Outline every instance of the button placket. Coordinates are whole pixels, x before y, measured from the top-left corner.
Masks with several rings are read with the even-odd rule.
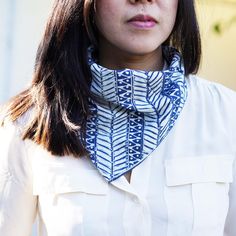
[[[129,236],[141,236],[145,235],[145,231],[143,221],[143,208],[140,199],[136,196],[132,196],[126,192],[125,203],[123,218],[123,223],[126,234],[124,235]]]

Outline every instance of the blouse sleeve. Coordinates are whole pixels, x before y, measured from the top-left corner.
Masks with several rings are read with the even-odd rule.
[[[225,117],[227,118],[225,119],[230,121],[228,125],[232,135],[232,144],[234,151],[234,155],[233,176],[233,181],[230,185],[229,194],[229,208],[225,225],[224,234],[224,236],[236,236],[236,95],[235,91],[229,90],[227,90],[227,104],[230,106],[226,109],[229,111],[228,114],[229,117]],[[222,113],[225,115],[226,113],[227,112]]]
[[[230,185],[229,196],[229,208],[226,221],[224,232],[224,236],[235,236],[236,234],[236,160],[235,158],[234,160],[233,175],[233,181]],[[236,154],[235,157],[236,158]]]
[[[9,236],[17,235],[18,236],[31,236],[32,226],[35,218],[36,212],[37,199],[32,193],[32,174],[29,161],[27,158],[27,154],[24,141],[20,137],[19,132],[15,125],[10,124],[0,128],[0,235]]]

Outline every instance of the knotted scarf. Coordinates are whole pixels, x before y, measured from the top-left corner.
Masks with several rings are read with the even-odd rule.
[[[86,134],[85,138],[86,142],[86,147],[89,152],[91,160],[99,171],[105,178],[109,182],[118,178],[137,166],[143,161],[157,148],[173,127],[183,108],[187,97],[187,90],[185,74],[181,56],[179,52],[173,48],[167,47],[163,47],[163,55],[167,64],[166,69],[159,71],[148,71],[128,69],[116,70],[109,69],[97,64],[93,57],[93,49],[90,47],[88,51],[88,62],[92,73],[91,92],[99,98],[102,102],[90,101],[90,107],[91,115],[87,118]]]

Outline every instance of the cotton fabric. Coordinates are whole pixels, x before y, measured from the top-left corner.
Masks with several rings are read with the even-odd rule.
[[[100,101],[91,101],[89,107],[91,114],[87,119],[86,138],[86,147],[90,154],[90,158],[98,170],[107,181],[113,181],[122,175],[131,170],[141,163],[154,150],[158,147],[173,127],[183,108],[187,97],[187,90],[185,74],[181,55],[176,49],[169,47],[163,47],[163,53],[165,58],[170,62],[163,71],[148,71],[127,69],[117,70],[108,69],[96,63],[92,55],[94,49],[90,47],[88,51],[89,62],[92,80],[91,87],[91,91]]]
[[[236,152],[236,93],[220,85],[200,79],[194,76],[190,76],[186,79],[189,93],[187,101],[175,125],[168,136],[154,152],[132,171],[130,184],[123,176],[109,183],[101,176],[88,158],[76,159],[70,156],[60,157],[51,156],[47,151],[29,141],[22,141],[19,137],[22,125],[30,114],[26,116],[14,124],[9,124],[0,130],[0,235],[9,236],[29,236],[36,214],[39,218],[38,236],[45,236],[188,236],[236,236],[236,166],[235,162]]]

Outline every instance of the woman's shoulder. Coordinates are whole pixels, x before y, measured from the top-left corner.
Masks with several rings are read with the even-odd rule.
[[[10,116],[5,108],[6,107],[1,107],[0,110],[0,130],[15,130],[15,132],[20,133],[18,134],[22,133],[25,128],[29,122],[33,114],[33,109],[31,108],[21,115],[16,119],[12,118],[11,115]]]
[[[199,116],[201,115],[205,117],[208,117],[208,121],[214,124],[216,123],[221,125],[230,132],[231,132],[236,140],[236,98],[236,92],[229,88],[223,85],[216,82],[209,81],[195,75],[191,75],[187,77],[187,82],[189,89],[189,105],[193,106],[197,109]]]
[[[12,120],[10,116],[3,113],[2,114],[0,118],[0,136],[1,144],[4,143],[6,144],[6,142],[13,142],[18,139],[22,141],[23,142],[22,136],[24,132],[24,130],[26,126],[28,121],[29,121],[31,112],[29,111],[27,111],[27,112],[23,114],[18,118],[16,120]]]
[[[223,85],[216,82],[209,81],[195,75],[190,75],[187,79],[187,84],[189,89],[188,98],[188,110],[192,111],[196,111],[197,120],[200,122],[204,119],[206,122],[206,127],[214,127],[216,134],[219,130],[223,131],[222,138],[226,134],[231,139],[234,144],[236,141],[236,92],[229,88]]]
[[[236,110],[236,91],[233,90],[219,83],[207,80],[203,78],[196,75],[189,75],[187,79],[187,83],[189,87],[190,93],[194,96],[199,100],[203,99],[205,103],[210,102],[212,106],[213,105],[219,103],[218,105],[224,106],[227,107],[232,110]]]
[[[7,115],[4,116],[4,112],[2,113],[0,128],[0,151],[1,153],[0,158],[0,162],[6,160],[7,160],[13,163],[16,158],[16,156],[20,156],[23,158],[26,154],[26,142],[23,138],[24,131],[26,127],[31,116],[32,111],[29,110],[23,114],[17,119],[14,121]]]

